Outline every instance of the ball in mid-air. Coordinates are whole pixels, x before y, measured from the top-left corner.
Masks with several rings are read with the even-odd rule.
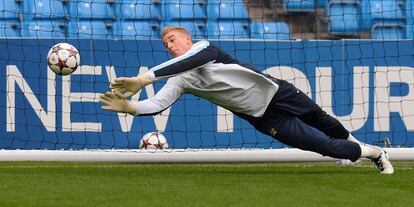
[[[78,51],[75,47],[70,44],[66,43],[59,43],[55,45],[49,50],[47,57],[48,61],[48,67],[54,72],[59,75],[67,75],[71,74],[77,69],[80,64],[80,56]]]

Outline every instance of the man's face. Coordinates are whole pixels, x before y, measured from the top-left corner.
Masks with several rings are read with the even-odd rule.
[[[173,57],[177,57],[183,54],[188,51],[191,47],[192,45],[192,41],[190,36],[182,32],[178,31],[170,31],[164,36],[163,41],[165,47],[168,51]]]

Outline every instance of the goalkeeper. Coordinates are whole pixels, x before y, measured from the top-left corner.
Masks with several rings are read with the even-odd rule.
[[[217,47],[204,40],[193,44],[191,36],[185,28],[176,26],[164,27],[161,35],[165,47],[174,58],[152,68],[148,72],[135,77],[120,77],[111,82],[112,92],[107,92],[100,97],[100,102],[104,105],[101,109],[119,112],[124,112],[133,115],[153,115],[161,112],[169,107],[184,94],[189,93],[208,100],[231,111],[238,116],[252,124],[257,130],[293,147],[319,153],[325,156],[355,161],[361,158],[369,158],[375,163],[381,174],[392,174],[394,170],[385,151],[378,147],[365,144],[360,142],[349,133],[339,121],[326,113],[305,94],[291,84],[287,82],[256,71],[252,65],[239,62]],[[127,101],[127,98],[135,94],[145,86],[158,80],[168,78],[167,82],[154,97],[140,101]]]

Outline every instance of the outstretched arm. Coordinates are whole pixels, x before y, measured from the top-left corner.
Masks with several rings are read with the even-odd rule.
[[[128,101],[122,97],[120,95],[118,92],[114,93],[110,92],[107,92],[100,97],[100,103],[105,105],[101,108],[104,110],[108,110],[116,112],[121,112],[128,113],[132,115],[153,115],[161,112],[166,109],[170,106],[184,93],[182,88],[179,86],[179,82],[173,78],[167,81],[167,82],[154,97],[141,101]]]
[[[136,77],[123,77],[115,79],[111,84],[110,88],[115,92],[119,93],[120,97],[126,98],[132,96],[145,86],[152,83],[157,80],[174,76],[192,69],[198,68],[210,62],[215,60],[218,56],[218,51],[216,47],[211,47],[208,41],[200,41],[195,43],[191,49],[182,55],[156,66],[152,68],[146,73],[143,74]]]
[[[167,82],[155,95],[156,96],[140,101],[131,101],[130,103],[137,111],[137,115],[154,115],[159,113],[163,111],[169,107],[179,99],[184,93],[183,89],[179,84],[179,80],[174,78],[170,78]]]

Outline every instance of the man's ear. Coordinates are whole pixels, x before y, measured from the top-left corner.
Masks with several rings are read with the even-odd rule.
[[[190,35],[186,35],[186,40],[188,45],[192,45],[192,37]]]

